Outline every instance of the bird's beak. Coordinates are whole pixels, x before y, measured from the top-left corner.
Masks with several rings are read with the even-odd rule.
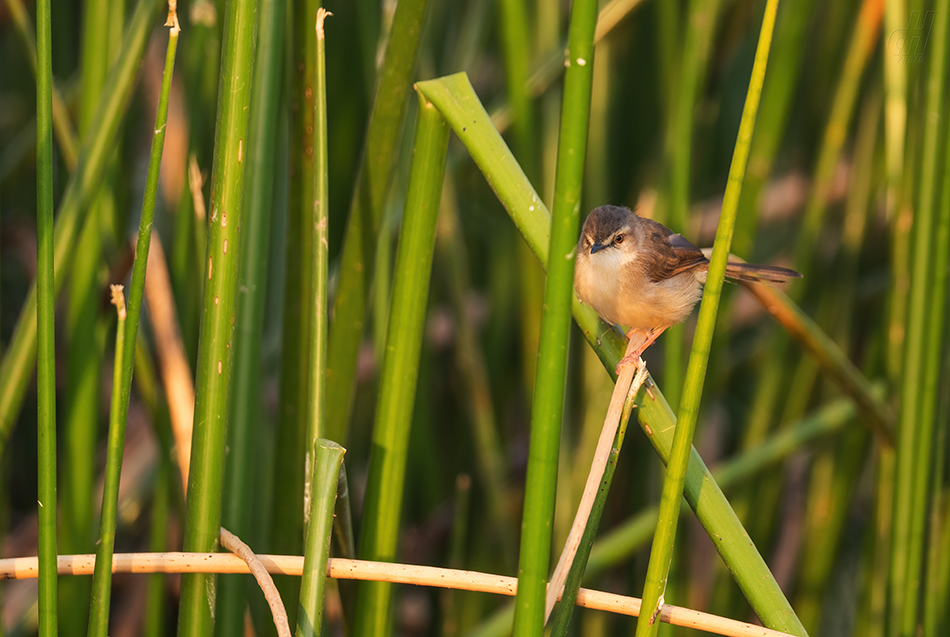
[[[608,247],[608,245],[603,244],[599,242],[592,243],[590,250],[590,254],[592,255]]]

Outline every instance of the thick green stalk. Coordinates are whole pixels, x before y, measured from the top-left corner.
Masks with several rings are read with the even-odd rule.
[[[392,561],[395,557],[403,495],[409,437],[418,373],[434,246],[435,230],[447,150],[448,129],[439,111],[421,95],[412,164],[405,204],[406,213],[397,251],[392,302],[379,400],[377,406],[364,508],[363,526],[360,541],[360,558],[370,560]],[[365,582],[359,586],[354,634],[363,637],[383,637],[391,632],[392,584],[380,582]]]
[[[310,455],[314,463],[312,475],[308,477],[312,484],[312,497],[308,514],[307,536],[305,544],[304,564],[296,629],[296,637],[319,637],[322,631],[323,611],[331,537],[339,476],[345,450],[335,442],[321,439],[317,441]]]
[[[255,29],[256,0],[229,0],[225,12],[224,39],[212,179],[212,198],[209,223],[205,288],[195,388],[195,411],[183,546],[185,551],[209,552],[215,550],[220,527],[221,493],[230,387],[231,357],[235,307],[235,292],[239,263],[244,169],[250,93],[254,56],[253,36]],[[179,636],[204,637],[212,633],[215,576],[208,574],[190,574],[182,576],[178,631]]]
[[[690,458],[691,444],[696,425],[722,286],[735,224],[736,215],[764,79],[779,0],[769,0],[764,15],[746,100],[741,119],[708,274],[705,286],[673,442],[673,447],[661,496],[659,518],[654,538],[644,587],[642,609],[636,632],[638,637],[656,635],[659,628],[657,620],[662,605],[671,563],[681,500]],[[804,628],[797,626],[796,634],[805,635]]]
[[[549,214],[502,139],[464,74],[461,73],[416,84],[418,90],[437,106],[467,149],[526,241],[542,264],[548,263]],[[693,450],[686,485],[686,497],[708,535],[713,538],[717,549],[762,621],[771,627],[788,631],[798,625],[795,615],[771,573],[720,490],[710,478],[701,457]],[[589,343],[612,375],[625,349],[622,337],[599,320],[591,308],[575,300],[573,307],[575,319]],[[645,401],[638,412],[642,428],[663,461],[669,457],[675,420],[657,387],[653,387],[656,400]]]
[[[937,150],[945,126],[946,100],[944,96],[949,2],[940,0],[935,5],[935,21],[932,40],[929,45],[929,72],[921,117],[923,127],[922,150],[910,258],[911,287],[907,305],[905,343],[901,373],[900,403],[890,580],[889,634],[908,636],[917,633],[920,586],[934,428],[932,404],[936,401],[936,383],[940,365],[928,366],[928,352],[941,353],[942,309],[934,305],[943,300],[944,290],[937,290],[935,284],[943,284],[946,268],[946,253],[939,262],[935,238],[941,211],[938,194],[941,156]],[[935,319],[939,325],[929,325]]]
[[[143,301],[145,276],[158,190],[158,181],[166,131],[169,97],[178,43],[179,29],[175,27],[170,30],[160,97],[157,110],[138,236],[128,299],[128,318],[124,322],[126,311],[124,300],[114,295],[114,301],[119,310],[120,325],[127,331],[120,340],[117,335],[117,360],[116,381],[113,386],[113,405],[110,414],[109,437],[102,508],[97,549],[96,570],[93,580],[93,591],[88,635],[102,637],[108,633],[112,562],[121,470],[135,356],[135,345]]]
[[[327,437],[345,444],[351,416],[355,389],[357,355],[362,337],[370,284],[373,278],[374,252],[398,144],[407,94],[409,90],[429,0],[402,0],[397,4],[383,67],[380,72],[368,129],[363,162],[351,203],[340,264],[338,285],[330,333],[327,367],[327,393],[336,398],[327,405]]]
[[[938,391],[941,375],[940,363],[943,363],[942,377],[944,383],[950,381],[950,340],[945,336],[948,268],[937,267],[933,284],[934,295],[930,318],[930,350],[927,356],[927,377],[925,381],[925,414],[933,403],[931,418],[937,426],[933,442],[936,449],[931,490],[931,526],[927,560],[927,594],[925,600],[924,616],[925,636],[934,637],[948,627],[950,617],[944,604],[950,585],[950,571],[947,552],[950,547],[950,490],[945,483],[945,468],[947,461],[947,426],[940,427],[938,423],[947,423],[950,412],[950,400],[945,392],[936,397],[931,394]],[[938,225],[936,231],[934,264],[950,262],[950,189],[946,186],[950,181],[950,125],[945,128],[944,186],[942,190]]]
[[[36,125],[37,145],[36,174],[37,288],[36,300],[28,299],[26,309],[33,312],[37,328],[37,395],[38,510],[39,602],[39,634],[44,637],[57,635],[57,506],[55,332],[55,303],[53,197],[51,16],[50,0],[38,0],[37,5],[37,40]]]
[[[77,232],[88,210],[88,205],[100,185],[106,164],[113,151],[117,132],[124,116],[134,83],[136,72],[143,56],[160,0],[140,0],[121,46],[123,52],[112,71],[102,95],[90,138],[84,142],[78,167],[71,177],[60,204],[53,236],[53,260],[56,292],[62,287],[72,254]],[[34,284],[28,295],[0,367],[0,453],[5,446],[20,409],[37,351],[37,325],[35,312],[37,292]]]
[[[299,554],[303,551],[304,531],[304,487],[306,480],[305,463],[309,380],[312,306],[311,302],[313,245],[314,163],[313,133],[314,129],[314,51],[316,47],[315,22],[319,0],[304,0],[292,4],[290,27],[292,39],[289,74],[291,107],[289,190],[286,233],[285,277],[278,424],[276,439],[273,507],[270,520],[272,549],[277,553]],[[289,624],[294,626],[300,580],[294,577],[278,576],[275,580],[287,609]]]
[[[260,452],[261,344],[264,321],[272,212],[275,208],[274,196],[275,162],[277,147],[279,108],[283,102],[284,36],[286,5],[285,0],[260,0],[259,27],[250,112],[245,199],[245,213],[238,280],[231,400],[222,520],[222,525],[239,537],[247,538],[251,530],[251,513],[256,504],[249,496],[261,470],[254,458]],[[243,630],[247,588],[251,578],[244,576],[230,576],[219,581],[215,628],[216,634],[222,637],[237,634]],[[188,223],[179,217],[178,223]]]
[[[580,204],[586,154],[593,72],[594,36],[597,14],[597,2],[593,0],[575,0],[572,6],[562,109],[555,184],[554,209],[549,254],[560,255],[549,262],[542,310],[540,343],[532,410],[531,433],[525,490],[515,616],[513,635],[540,635],[545,622],[545,597],[551,547],[561,423],[563,410],[569,343],[575,248],[580,220]]]

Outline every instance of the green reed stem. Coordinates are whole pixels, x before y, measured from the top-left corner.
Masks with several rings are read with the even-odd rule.
[[[291,125],[290,139],[289,196],[286,231],[285,277],[278,424],[276,439],[274,489],[271,528],[272,549],[279,553],[296,554],[302,552],[304,539],[305,453],[310,448],[306,441],[311,353],[312,286],[314,179],[314,91],[316,34],[314,30],[319,0],[305,0],[291,4],[290,33],[292,37],[290,73]],[[294,626],[300,579],[284,576],[274,578],[286,606],[290,625]]]
[[[942,307],[936,307],[935,301],[942,303],[944,291],[935,289],[935,284],[943,281],[947,260],[937,261],[935,237],[941,210],[938,193],[941,155],[937,152],[945,125],[946,100],[944,96],[949,2],[941,0],[935,4],[934,40],[929,46],[929,68],[922,114],[922,150],[910,258],[910,295],[907,301],[906,327],[903,357],[899,420],[890,581],[889,633],[893,635],[912,635],[917,631],[920,587],[935,424],[933,420],[939,364],[928,365],[929,351],[939,356],[942,330]],[[934,319],[938,325],[928,325]]]
[[[212,198],[209,216],[206,277],[195,387],[195,411],[183,546],[184,551],[210,552],[216,548],[220,528],[221,492],[229,401],[232,344],[235,316],[235,291],[239,266],[244,170],[252,71],[253,71],[256,0],[229,0],[225,9],[218,112],[212,178]],[[202,573],[182,576],[178,631],[179,636],[203,637],[211,634],[213,622],[213,595],[216,578],[212,574]]]
[[[331,536],[339,478],[345,450],[335,442],[321,439],[315,442],[315,446],[309,455],[314,463],[312,475],[308,477],[312,484],[312,496],[308,519],[304,558],[304,565],[296,629],[296,637],[319,637],[322,631],[323,614]]]
[[[260,0],[258,35],[248,130],[245,204],[234,337],[233,386],[230,409],[222,525],[240,538],[248,537],[251,530],[251,516],[256,504],[249,496],[262,470],[254,460],[260,452],[261,348],[265,309],[271,222],[274,206],[275,159],[277,151],[279,109],[283,103],[284,47],[286,4],[283,0]],[[245,593],[250,580],[248,576],[231,576],[220,580],[217,595],[216,634],[224,636],[237,634],[243,630],[246,601]],[[186,220],[179,218],[178,223],[188,224]]]
[[[712,256],[704,291],[673,442],[673,447],[661,496],[660,511],[644,587],[641,615],[637,623],[637,637],[656,635],[659,628],[657,620],[662,605],[671,563],[681,500],[685,483],[693,435],[695,430],[721,291],[735,223],[736,215],[764,79],[779,0],[769,0],[765,12],[725,193]],[[804,629],[793,619],[793,628],[797,634],[805,634]]]
[[[179,31],[177,27],[170,29],[160,96],[157,111],[145,189],[127,308],[124,299],[113,300],[119,309],[120,327],[127,332],[117,337],[117,368],[115,372],[116,380],[113,387],[113,409],[110,413],[109,437],[102,509],[100,520],[89,627],[89,635],[104,637],[108,632],[112,564],[120,479],[135,356],[135,346],[143,301],[145,276],[158,189],[158,181],[166,131],[169,97],[177,49]]]
[[[37,5],[37,71],[36,94],[37,114],[36,205],[37,255],[36,300],[28,299],[25,309],[35,312],[34,319],[38,325],[37,342],[37,408],[38,498],[39,614],[39,634],[44,637],[57,635],[57,504],[55,334],[55,302],[53,198],[52,97],[51,8],[49,0],[38,0]]]
[[[435,239],[436,222],[444,173],[449,130],[438,110],[420,95],[412,165],[406,196],[405,215],[397,252],[386,351],[382,370],[380,394],[376,412],[360,542],[360,558],[370,560],[390,561],[395,558],[404,489],[410,428],[416,390]],[[363,637],[383,637],[391,633],[392,583],[364,582],[359,586],[353,634]]]
[[[112,154],[118,130],[125,114],[138,67],[141,62],[160,0],[140,0],[126,33],[121,48],[123,52],[113,69],[102,95],[90,136],[83,144],[77,169],[72,175],[60,204],[53,237],[54,292],[61,288],[71,259],[77,232],[88,210],[88,205],[98,189],[107,163]],[[14,333],[0,365],[0,453],[4,449],[21,406],[37,351],[37,325],[34,308],[37,304],[37,289],[34,285],[29,292],[18,319]]]
[[[597,13],[597,2],[592,0],[575,0],[572,6],[564,90],[558,151],[550,254],[559,255],[548,264],[541,323],[541,333],[532,411],[530,447],[525,490],[515,616],[513,634],[525,636],[541,634],[545,621],[545,597],[550,555],[552,522],[554,514],[558,454],[565,388],[573,291],[574,252],[580,220],[580,207],[590,112],[594,46],[593,39]]]
[[[310,225],[312,249],[311,258],[311,277],[312,287],[309,295],[311,310],[310,341],[310,367],[308,377],[308,402],[306,447],[308,454],[305,466],[316,466],[311,455],[317,448],[317,442],[326,431],[326,412],[328,400],[326,389],[327,344],[329,320],[328,313],[328,227],[329,219],[327,135],[326,71],[324,21],[328,14],[323,8],[317,10],[315,31],[316,38],[313,86],[313,125],[312,142],[314,168],[312,176],[313,201]],[[306,481],[304,491],[305,502],[311,501],[313,485],[310,476],[305,476]]]
[[[327,393],[336,398],[327,405],[327,437],[345,444],[349,428],[355,391],[357,357],[366,317],[367,302],[375,259],[374,253],[402,125],[406,100],[411,84],[429,0],[401,0],[396,7],[384,63],[379,76],[369,124],[363,162],[351,203],[341,256],[338,285],[333,312],[334,319],[330,329],[327,369]]]
[[[122,415],[122,384],[124,367],[123,358],[126,352],[124,345],[127,316],[126,304],[121,285],[112,285],[112,302],[117,312],[117,320],[113,377],[113,387],[110,409],[106,467],[103,499],[100,517],[100,526],[97,546],[88,631],[90,637],[107,635],[111,590],[112,567],[118,504],[118,484],[121,468],[127,421]]]

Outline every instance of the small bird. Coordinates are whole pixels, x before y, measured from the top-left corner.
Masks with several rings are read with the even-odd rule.
[[[644,341],[618,364],[617,370],[634,361],[669,327],[685,320],[701,297],[710,262],[702,251],[680,235],[659,223],[639,216],[627,207],[604,205],[592,210],[584,223],[576,250],[574,286],[580,300],[593,308],[606,322],[627,328],[627,338],[642,337]],[[799,273],[786,268],[729,261],[726,270],[726,278],[744,281],[778,283],[801,277]]]

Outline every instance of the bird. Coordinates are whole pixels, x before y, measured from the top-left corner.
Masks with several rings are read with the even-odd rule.
[[[576,249],[574,287],[579,299],[591,307],[605,322],[625,328],[628,339],[639,337],[644,341],[620,361],[617,370],[639,359],[643,352],[668,328],[685,320],[701,297],[710,262],[704,252],[680,235],[660,223],[640,216],[626,206],[603,205],[592,210],[584,222]],[[726,277],[733,280],[772,283],[783,283],[803,275],[793,270],[777,266],[750,264],[730,259],[726,268]]]

